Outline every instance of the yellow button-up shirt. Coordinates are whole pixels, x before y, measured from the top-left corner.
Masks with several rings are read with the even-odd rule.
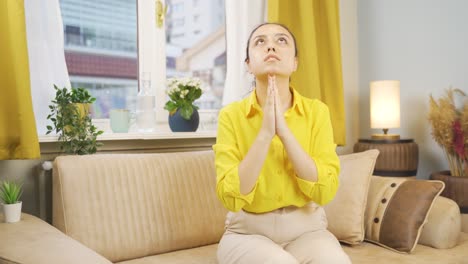
[[[251,192],[245,195],[240,193],[240,182],[238,172],[239,164],[244,158],[255,139],[262,125],[263,111],[258,103],[255,91],[247,98],[229,105],[220,111],[218,122],[218,133],[216,143],[213,147],[215,154],[215,161],[217,176],[217,196],[228,210],[236,212],[242,209],[249,212],[257,213],[268,212],[283,207],[292,205],[301,207],[312,201],[318,204],[323,205],[331,201],[335,195],[338,187],[339,160],[335,150],[336,146],[333,140],[333,134],[328,107],[319,100],[305,98],[292,88],[293,94],[293,105],[284,114],[288,126],[302,147],[315,162],[318,174],[318,182],[313,182],[302,179],[297,176],[292,164],[280,139],[275,135],[270,145],[267,156],[255,185]]]

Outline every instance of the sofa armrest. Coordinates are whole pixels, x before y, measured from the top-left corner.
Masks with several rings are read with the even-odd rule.
[[[453,200],[440,196],[435,198],[435,200],[433,205],[428,214],[427,221],[422,230],[418,243],[440,249],[446,249],[454,247],[458,244],[459,237],[461,230],[461,217],[459,207]]]
[[[77,263],[93,263],[112,264],[107,259],[59,231],[59,230],[40,219],[31,215],[26,214],[22,214],[21,221],[16,223],[4,223],[2,214],[0,217],[0,236],[1,240],[0,247],[0,264],[20,263],[25,264],[29,263],[33,264],[68,263],[72,264]]]

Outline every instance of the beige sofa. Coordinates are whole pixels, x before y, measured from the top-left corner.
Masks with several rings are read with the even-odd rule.
[[[217,263],[216,256],[217,243],[223,232],[226,211],[215,196],[215,180],[214,155],[212,151],[153,154],[102,154],[86,156],[60,156],[54,161],[53,186],[53,226],[31,215],[23,214],[21,222],[13,224],[0,224],[0,263],[32,263],[36,264],[71,263],[112,263],[139,264],[162,263]],[[460,233],[458,245],[450,249],[437,249],[422,245],[418,245],[412,254],[401,254],[367,242],[352,247],[343,245],[344,249],[355,263],[468,263],[468,233]],[[434,210],[434,214],[443,216],[443,210]]]

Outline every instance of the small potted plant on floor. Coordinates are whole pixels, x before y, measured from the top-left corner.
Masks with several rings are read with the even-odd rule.
[[[9,181],[4,181],[0,183],[0,199],[2,203],[3,210],[5,219],[5,222],[10,223],[18,222],[20,220],[22,203],[19,199],[21,198],[22,192],[22,186],[13,182]]]
[[[56,95],[49,108],[51,112],[46,118],[52,121],[52,125],[47,126],[47,134],[54,132],[59,135],[60,150],[68,154],[72,154],[83,155],[96,153],[97,148],[103,144],[97,141],[97,136],[102,134],[104,131],[98,131],[96,127],[92,124],[92,120],[89,114],[89,107],[96,99],[90,95],[88,91],[83,88],[74,88],[70,89],[64,88],[61,89],[54,85],[56,91]]]

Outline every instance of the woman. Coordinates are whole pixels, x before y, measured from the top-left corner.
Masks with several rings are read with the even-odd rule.
[[[334,236],[327,229],[327,219],[322,206],[332,200],[338,188],[339,161],[336,154],[328,108],[320,101],[307,99],[289,86],[290,75],[296,70],[298,62],[295,38],[284,25],[272,23],[266,23],[259,26],[252,31],[247,44],[245,63],[250,73],[255,76],[256,87],[249,97],[223,108],[219,115],[217,143],[214,147],[216,160],[217,180],[217,194],[222,203],[229,211],[226,221],[226,231],[219,244],[218,259],[220,263],[351,263]]]

